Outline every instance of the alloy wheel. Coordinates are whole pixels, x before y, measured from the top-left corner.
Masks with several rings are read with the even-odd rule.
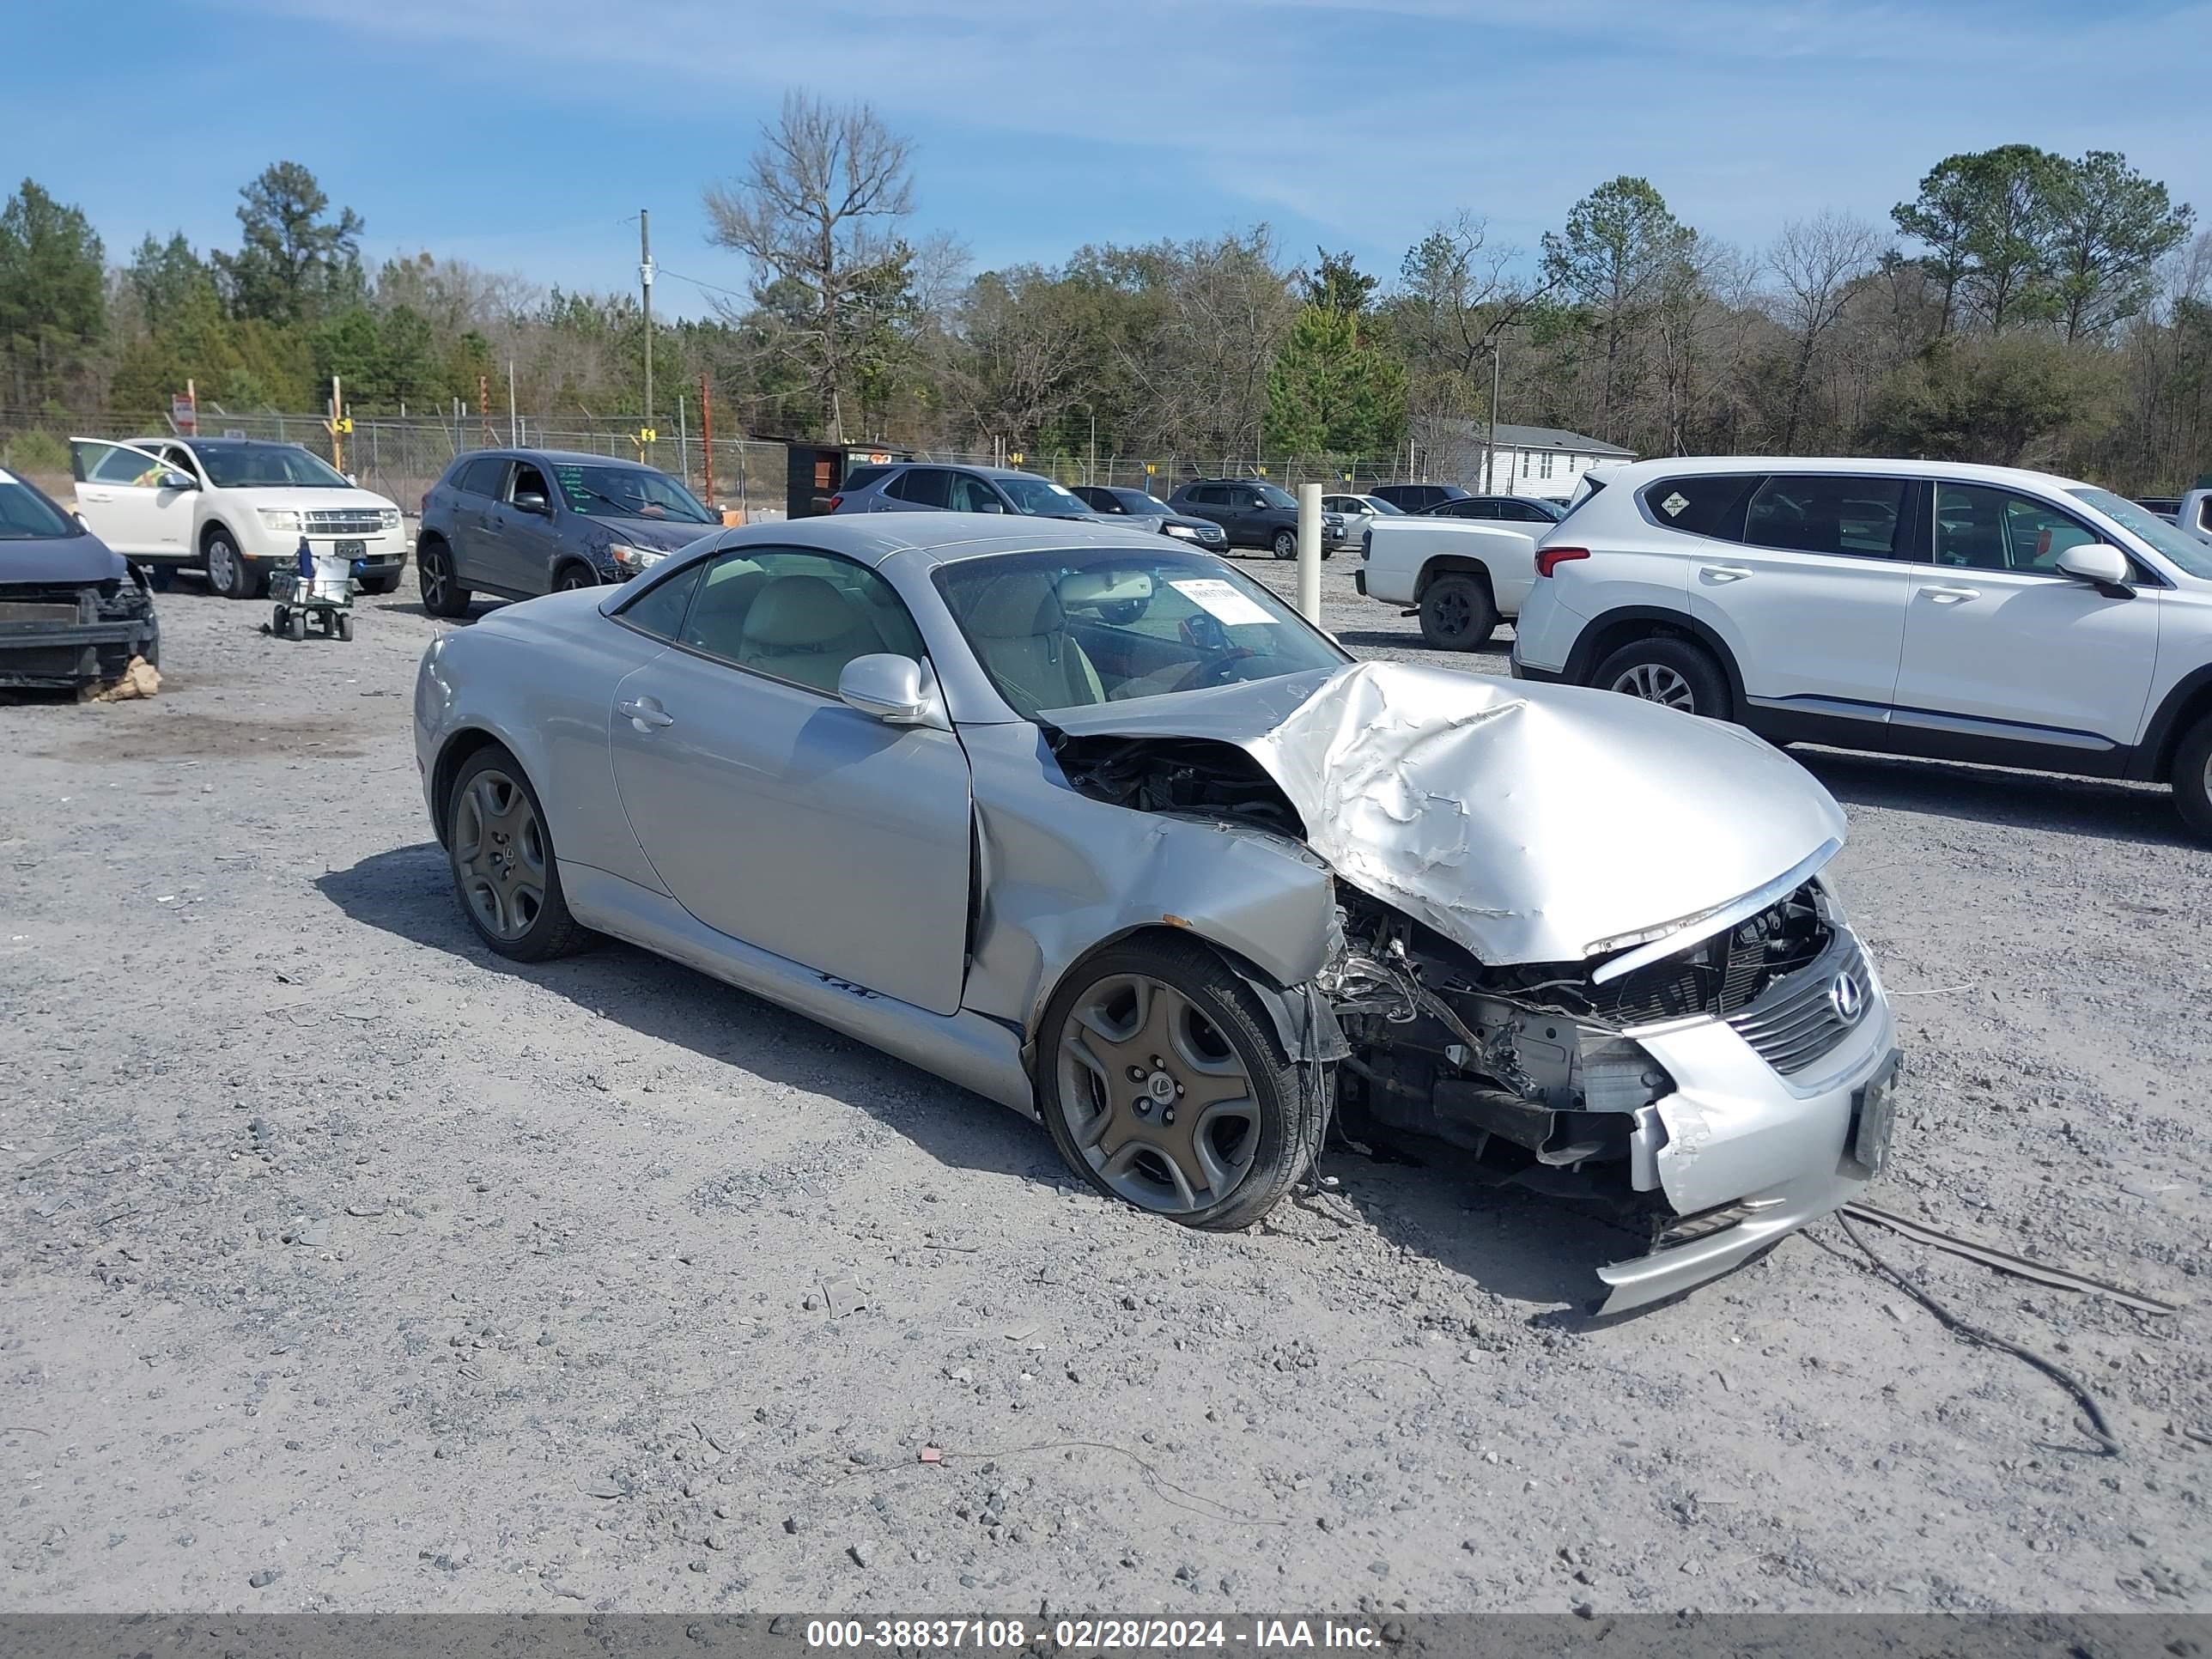
[[[210,590],[228,596],[235,591],[237,581],[236,553],[226,538],[219,535],[210,540],[206,550],[205,569]]]
[[[1260,1139],[1259,1107],[1246,1066],[1223,1033],[1183,993],[1150,975],[1109,975],[1091,986],[1070,1012],[1059,1040],[1060,1107],[1077,1150],[1102,1182],[1139,1207],[1170,1215],[1209,1208],[1227,1198],[1252,1167]]]
[[[418,575],[424,607],[434,613],[441,612],[444,607],[448,579],[446,558],[442,553],[432,550],[418,558]]]
[[[1611,690],[1688,712],[1696,713],[1694,696],[1687,681],[1674,669],[1663,664],[1641,663],[1626,669],[1613,680]]]
[[[495,937],[512,943],[530,933],[544,907],[548,866],[545,835],[528,793],[514,778],[497,769],[487,769],[476,775],[456,806],[453,830],[453,857],[463,893],[480,923]]]

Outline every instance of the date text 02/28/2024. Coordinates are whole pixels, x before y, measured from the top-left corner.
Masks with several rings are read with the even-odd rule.
[[[1372,1650],[1382,1644],[1378,1628],[1361,1621],[1291,1617],[1238,1620],[1174,1620],[1139,1617],[1091,1617],[1058,1620],[1049,1626],[1018,1619],[946,1618],[878,1620],[836,1619],[809,1620],[805,1630],[805,1646],[815,1650],[965,1649],[1007,1652],[1047,1638],[1054,1650],[1079,1652],[1140,1651],[1210,1649],[1266,1653],[1322,1649]]]

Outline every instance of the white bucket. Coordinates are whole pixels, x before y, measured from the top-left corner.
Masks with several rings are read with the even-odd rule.
[[[347,598],[351,559],[330,551],[317,550],[313,555],[314,575],[311,596],[316,599],[341,601]]]

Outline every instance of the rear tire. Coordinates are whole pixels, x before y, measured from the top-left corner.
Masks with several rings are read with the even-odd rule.
[[[337,617],[334,626],[337,639],[342,641],[350,641],[354,636],[354,623],[350,614],[341,613]]]
[[[474,932],[490,950],[509,959],[537,963],[577,952],[599,943],[599,936],[575,921],[566,903],[555,849],[541,805],[521,766],[506,749],[495,744],[478,750],[464,763],[447,800],[446,842],[458,900]]]
[[[293,611],[288,613],[285,630],[287,638],[295,642],[303,641],[307,636],[307,620],[305,611]]]
[[[1433,649],[1462,651],[1478,649],[1492,637],[1499,618],[1486,584],[1470,574],[1453,572],[1435,576],[1423,591],[1419,605],[1419,623],[1425,642]]]
[[[1664,704],[1687,713],[1723,720],[1733,719],[1733,702],[1727,678],[1717,661],[1703,647],[1685,640],[1660,636],[1637,641],[1613,652],[1598,669],[1594,685]]]
[[[1218,1231],[1243,1228],[1264,1218],[1312,1163],[1321,1138],[1328,1082],[1302,1091],[1300,1068],[1284,1054],[1270,1019],[1252,991],[1212,950],[1185,941],[1141,939],[1102,950],[1072,971],[1045,1011],[1036,1064],[1039,1109],[1055,1146],[1072,1170],[1101,1193],[1189,1226]]]
[[[433,541],[419,547],[416,560],[419,589],[424,610],[435,617],[457,618],[466,615],[473,595],[471,590],[459,585],[450,550],[444,543]]]
[[[2173,789],[2177,807],[2186,825],[2199,837],[2212,842],[2212,714],[2201,717],[2183,740],[2177,751],[2169,780]]]

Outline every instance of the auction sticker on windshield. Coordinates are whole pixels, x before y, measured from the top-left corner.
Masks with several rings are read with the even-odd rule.
[[[1267,623],[1273,620],[1261,606],[1223,579],[1193,579],[1170,581],[1169,585],[1225,624]]]

